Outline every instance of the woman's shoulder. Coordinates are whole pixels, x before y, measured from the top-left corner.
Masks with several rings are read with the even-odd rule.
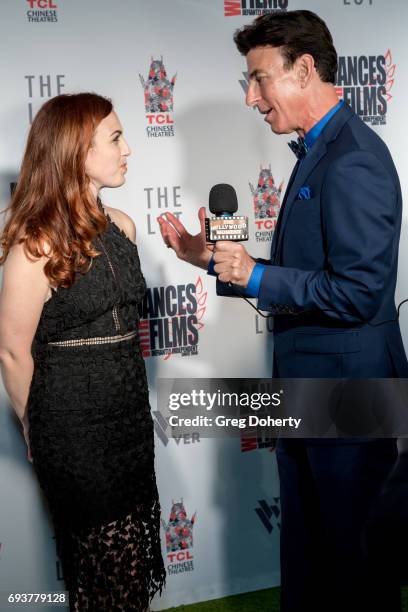
[[[112,220],[127,236],[131,241],[135,242],[136,236],[136,228],[135,224],[133,220],[129,215],[122,211],[118,209],[104,205],[104,208],[106,212]]]
[[[48,278],[45,273],[44,268],[49,259],[49,253],[50,251],[48,243],[42,244],[44,254],[37,258],[27,251],[24,241],[16,240],[9,250],[7,257],[4,263],[4,267],[3,286],[15,286],[17,291],[21,291],[22,287],[34,292],[43,292],[48,295],[51,291]]]

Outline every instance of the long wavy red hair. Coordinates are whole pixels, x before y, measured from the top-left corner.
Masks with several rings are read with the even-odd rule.
[[[35,117],[30,130],[17,184],[6,212],[6,220],[0,239],[3,252],[0,258],[0,265],[4,263],[12,246],[17,243],[23,243],[27,257],[35,259],[45,255],[49,258],[43,270],[52,285],[68,287],[73,284],[76,272],[87,272],[93,257],[101,254],[92,247],[93,239],[107,228],[107,220],[89,189],[89,180],[85,171],[85,161],[96,129],[99,123],[113,111],[111,100],[92,93],[60,95],[49,100],[41,108]]]

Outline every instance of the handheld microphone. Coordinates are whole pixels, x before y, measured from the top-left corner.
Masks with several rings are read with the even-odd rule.
[[[206,239],[209,242],[216,242],[220,240],[245,241],[248,240],[248,218],[244,216],[233,216],[238,208],[237,196],[235,190],[231,185],[225,184],[217,184],[211,188],[209,196],[209,208],[211,212],[215,217],[205,219]]]

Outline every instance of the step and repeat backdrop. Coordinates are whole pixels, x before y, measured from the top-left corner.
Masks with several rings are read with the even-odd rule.
[[[11,183],[16,180],[30,122],[42,103],[60,93],[92,91],[112,98],[132,151],[126,183],[122,188],[102,192],[103,203],[125,210],[137,224],[137,241],[148,289],[141,308],[141,337],[151,391],[151,404],[155,427],[156,465],[162,508],[162,548],[168,575],[166,590],[153,601],[153,610],[279,585],[279,488],[273,442],[254,430],[234,439],[202,439],[194,430],[178,439],[170,438],[168,423],[156,406],[157,378],[269,377],[272,369],[272,321],[261,318],[243,301],[216,297],[214,278],[177,260],[162,244],[156,216],[171,211],[194,233],[198,231],[197,208],[207,204],[211,185],[223,182],[233,184],[239,197],[239,212],[250,218],[249,252],[267,258],[278,210],[295,160],[287,145],[290,137],[274,135],[257,112],[245,106],[247,79],[245,60],[236,50],[232,38],[234,31],[263,11],[309,9],[318,13],[329,25],[339,56],[338,93],[388,144],[399,172],[406,201],[408,184],[408,135],[405,126],[408,62],[408,4],[401,0],[123,0],[2,0],[0,8],[0,207],[7,206]],[[0,405],[0,591],[42,591],[62,589],[64,580],[56,554],[54,535],[18,426],[1,387]],[[408,296],[408,231],[405,211],[402,230],[397,300]],[[403,336],[408,347],[408,308],[400,314]],[[176,526],[184,528],[178,538],[169,537]]]

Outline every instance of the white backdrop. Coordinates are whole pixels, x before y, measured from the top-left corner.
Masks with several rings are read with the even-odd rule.
[[[240,213],[250,216],[250,253],[268,257],[271,220],[255,217],[250,182],[256,188],[260,171],[285,188],[294,160],[285,136],[275,137],[257,114],[244,105],[245,61],[236,51],[231,37],[235,29],[254,19],[244,11],[258,6],[314,10],[327,21],[343,64],[369,65],[371,56],[387,69],[387,113],[374,128],[389,145],[400,176],[405,200],[408,186],[408,155],[404,131],[408,45],[406,33],[408,6],[405,0],[280,0],[158,0],[146,3],[140,0],[2,0],[0,10],[0,69],[1,85],[0,126],[0,207],[7,206],[10,184],[17,176],[30,119],[46,99],[59,93],[93,91],[112,97],[132,150],[125,187],[103,193],[104,203],[123,209],[135,220],[143,270],[150,289],[173,291],[190,292],[197,322],[198,344],[176,347],[182,351],[166,354],[165,329],[172,314],[151,310],[142,327],[156,432],[156,467],[163,514],[162,545],[169,576],[163,597],[154,599],[154,610],[279,585],[279,487],[273,449],[267,440],[200,440],[197,433],[178,441],[168,438],[168,430],[155,406],[157,377],[269,377],[272,358],[271,332],[243,301],[216,297],[214,279],[180,262],[161,244],[156,217],[166,210],[179,213],[184,224],[197,232],[197,208],[207,203],[210,186],[219,182],[231,183],[237,189]],[[17,425],[1,389],[0,432],[0,591],[45,591],[63,588],[52,529]],[[142,81],[147,81],[152,58],[163,62],[167,75],[175,103],[159,112],[146,111]],[[165,536],[173,503],[184,505],[188,530],[193,537],[184,551],[166,551]],[[402,232],[397,300],[408,296],[407,256],[408,252],[407,215],[405,210]],[[367,95],[369,84],[343,73],[344,96]],[[400,314],[404,340],[408,342],[408,308]]]

